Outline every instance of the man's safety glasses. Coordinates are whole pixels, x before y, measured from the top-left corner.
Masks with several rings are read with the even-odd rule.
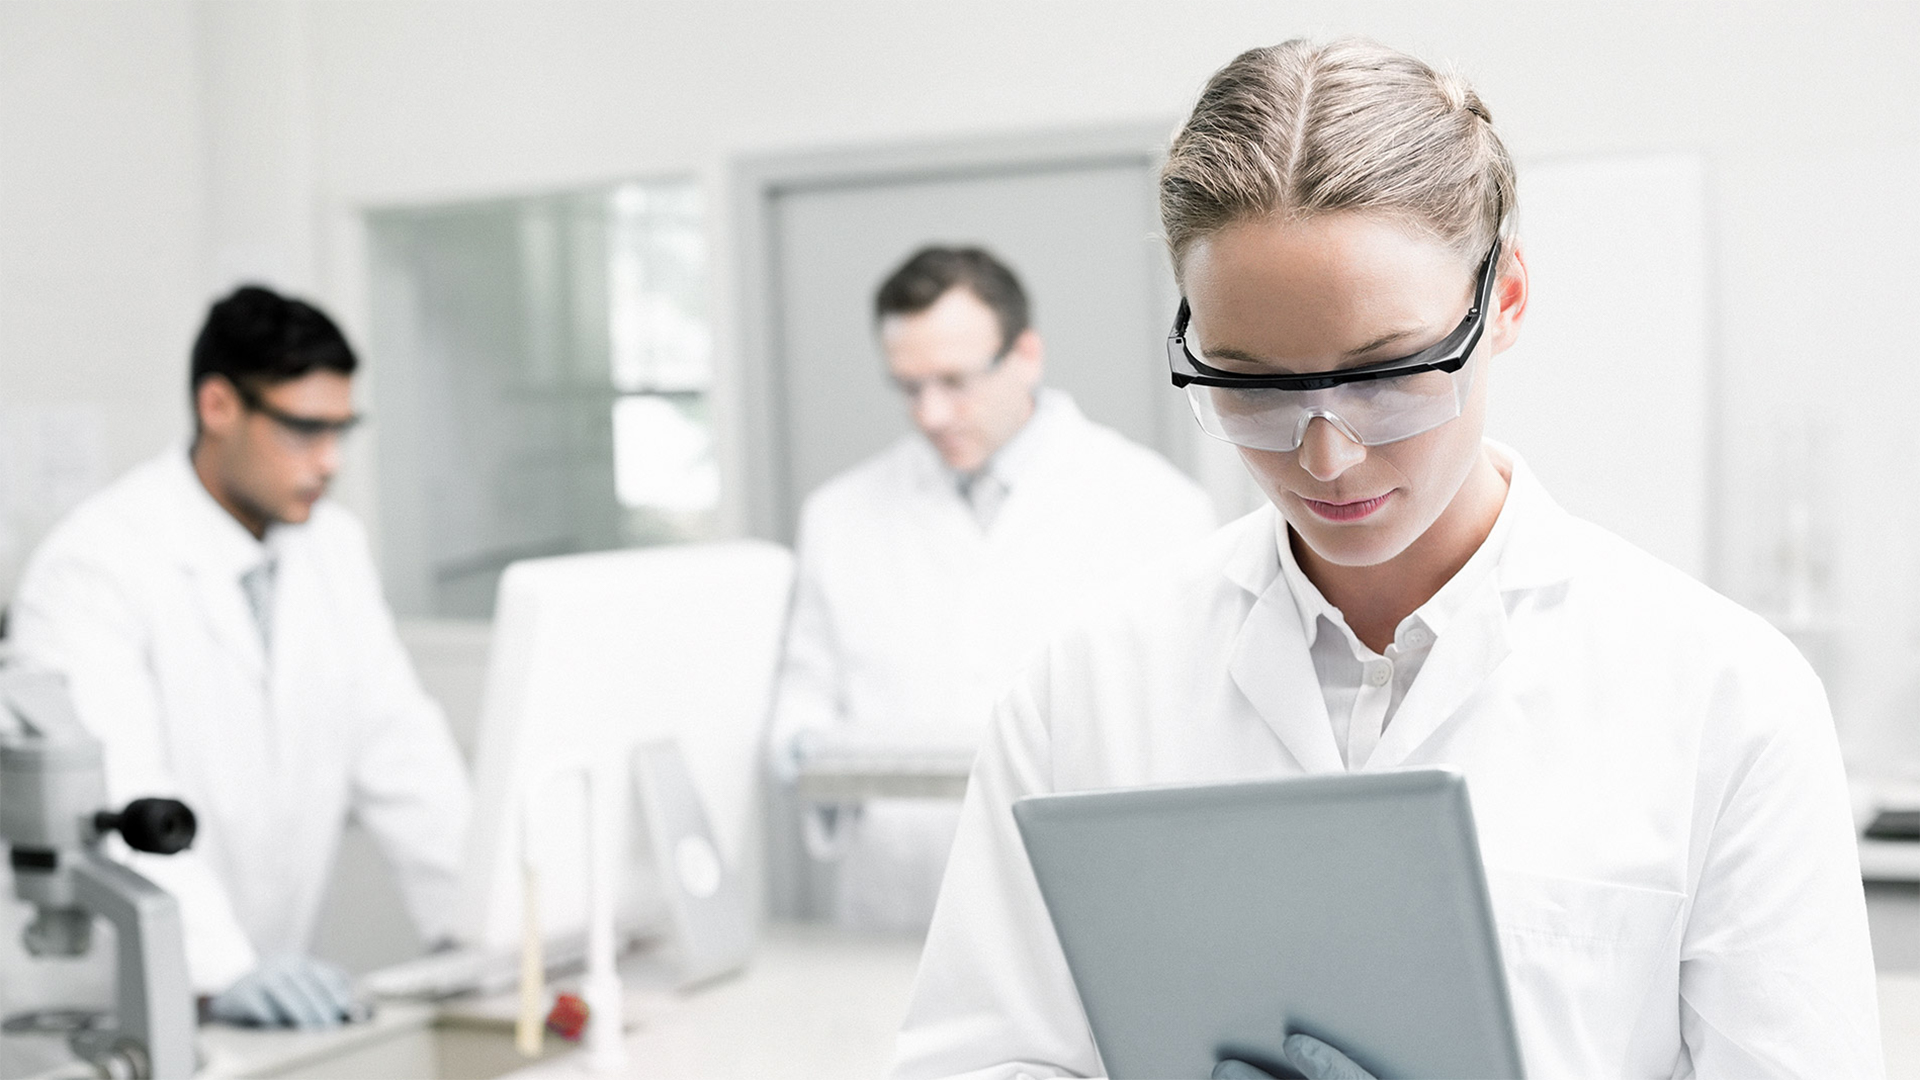
[[[341,419],[301,416],[287,412],[266,401],[256,389],[241,382],[232,382],[243,404],[248,410],[266,417],[293,443],[303,447],[310,446],[330,437],[344,437],[360,424],[364,418],[357,414]]]
[[[989,360],[983,368],[966,372],[944,374],[924,379],[907,379],[895,376],[891,380],[899,393],[911,404],[916,404],[928,390],[934,389],[950,397],[966,397],[976,390],[983,382],[1001,369],[1002,363],[1013,349],[1011,343]]]
[[[1457,327],[1441,341],[1408,357],[1344,369],[1300,374],[1234,372],[1208,365],[1187,340],[1191,309],[1183,298],[1167,346],[1173,385],[1186,389],[1199,426],[1210,436],[1250,449],[1290,452],[1299,447],[1313,418],[1324,418],[1354,442],[1372,447],[1424,434],[1460,415],[1471,386],[1470,358],[1482,335],[1500,248],[1497,238],[1477,272],[1473,305]]]

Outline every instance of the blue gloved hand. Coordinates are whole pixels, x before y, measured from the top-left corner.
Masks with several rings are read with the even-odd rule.
[[[1373,1075],[1359,1066],[1339,1050],[1319,1039],[1303,1034],[1293,1034],[1284,1039],[1283,1049],[1287,1062],[1309,1080],[1378,1080]],[[1276,1080],[1268,1073],[1243,1061],[1230,1058],[1219,1061],[1212,1073],[1213,1080]]]
[[[347,975],[337,967],[305,955],[285,954],[262,961],[258,966],[212,999],[209,1010],[215,1019],[241,1026],[315,1028],[331,1027],[366,1015],[366,1008],[358,1002]]]

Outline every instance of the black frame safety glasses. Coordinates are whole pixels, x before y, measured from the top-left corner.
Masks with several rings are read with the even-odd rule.
[[[329,436],[343,437],[364,421],[364,415],[357,414],[338,420],[292,414],[268,403],[257,390],[241,381],[228,380],[248,410],[263,415],[289,433],[303,440],[314,440]]]
[[[1473,305],[1458,326],[1441,341],[1410,356],[1341,370],[1300,374],[1248,374],[1213,368],[1196,358],[1185,342],[1192,312],[1183,296],[1166,346],[1173,386],[1183,388],[1192,385],[1247,389],[1321,390],[1344,384],[1402,376],[1429,371],[1456,372],[1466,364],[1482,335],[1501,245],[1497,236],[1478,270]]]

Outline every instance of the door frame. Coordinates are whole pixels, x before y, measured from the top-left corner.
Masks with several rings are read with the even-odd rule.
[[[787,543],[804,493],[787,491],[779,462],[790,435],[785,426],[783,359],[778,353],[777,320],[781,309],[773,259],[774,200],[785,194],[812,189],[959,179],[1086,167],[1141,166],[1147,178],[1156,177],[1166,155],[1172,121],[1160,124],[1138,123],[749,155],[734,159],[729,170],[729,198],[732,223],[737,347],[739,481],[747,534]],[[1174,288],[1170,265],[1157,259],[1151,269],[1156,287],[1170,295]],[[1187,414],[1175,395],[1167,395],[1166,430],[1174,431]],[[1163,448],[1176,465],[1192,470],[1191,454],[1185,445]]]

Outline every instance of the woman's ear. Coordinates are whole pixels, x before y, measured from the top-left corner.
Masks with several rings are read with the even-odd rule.
[[[1518,236],[1507,241],[1501,267],[1492,289],[1490,299],[1493,309],[1488,315],[1484,339],[1490,355],[1504,351],[1517,340],[1530,297],[1530,283],[1524,246]]]

